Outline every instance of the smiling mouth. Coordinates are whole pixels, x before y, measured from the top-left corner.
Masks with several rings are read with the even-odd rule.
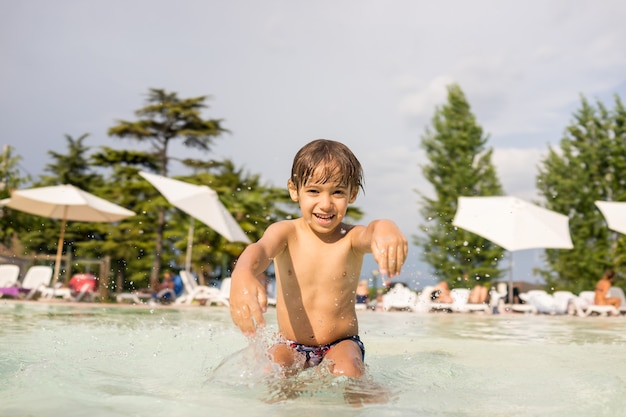
[[[325,221],[329,221],[331,220],[336,216],[332,215],[326,215],[314,214],[315,217],[320,220]]]

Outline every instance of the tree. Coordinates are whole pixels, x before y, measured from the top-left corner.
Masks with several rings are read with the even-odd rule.
[[[141,143],[146,143],[150,145],[150,151],[146,152],[152,156],[157,165],[157,171],[160,175],[168,176],[168,168],[171,157],[168,152],[172,141],[181,140],[184,146],[206,152],[209,151],[215,137],[219,136],[227,131],[221,126],[221,120],[202,118],[201,111],[206,108],[205,101],[208,96],[180,99],[176,93],[170,93],[160,89],[149,89],[146,106],[136,111],[137,121],[119,121],[117,125],[110,128],[108,132],[110,136],[135,140]],[[156,226],[155,251],[150,280],[152,288],[156,288],[162,261],[163,243],[163,235],[165,223],[165,207],[160,206]]]
[[[614,110],[609,110],[600,101],[595,108],[582,96],[581,107],[573,116],[573,120],[566,128],[558,150],[551,147],[546,158],[541,161],[537,178],[537,186],[541,195],[545,197],[547,208],[568,215],[570,231],[574,245],[573,250],[547,250],[545,254],[547,269],[539,271],[550,287],[577,292],[593,288],[605,269],[610,268],[621,269],[626,263],[626,238],[608,229],[605,220],[595,205],[595,201],[626,201],[626,112],[620,98],[616,96]]]
[[[432,128],[427,128],[421,143],[430,162],[422,167],[423,175],[434,186],[434,198],[429,197],[423,192],[417,191],[421,198],[422,206],[420,211],[427,223],[421,226],[422,235],[414,236],[414,242],[424,248],[422,259],[432,267],[436,276],[451,286],[472,286],[476,281],[487,282],[499,277],[503,272],[497,267],[503,253],[502,248],[472,233],[458,229],[451,224],[456,212],[459,196],[493,196],[502,194],[502,188],[491,160],[493,149],[485,149],[488,137],[483,135],[483,130],[478,124],[460,87],[455,84],[448,87],[447,103],[436,110],[432,120]],[[463,282],[462,275],[466,274],[471,282]]]
[[[52,151],[48,151],[54,162],[46,165],[44,171],[52,175],[42,175],[37,183],[38,186],[49,186],[65,184],[70,184],[76,187],[87,191],[98,186],[102,181],[102,177],[98,174],[92,171],[89,158],[89,154],[90,147],[84,145],[83,142],[90,134],[86,133],[75,139],[71,136],[67,134],[65,136],[67,144],[67,154],[64,154]]]
[[[19,168],[21,157],[13,154],[14,148],[5,144],[1,157],[0,164],[0,199],[9,198],[12,191],[18,189],[23,185],[29,183],[31,179],[29,175],[22,175]],[[17,238],[17,231],[32,227],[34,220],[31,215],[2,206],[0,206],[0,244],[7,248],[12,248],[13,245]]]

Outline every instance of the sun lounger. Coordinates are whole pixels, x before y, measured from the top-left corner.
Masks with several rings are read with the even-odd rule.
[[[450,295],[453,300],[451,303],[446,303],[433,301],[431,297],[435,287],[427,286],[419,294],[417,302],[417,311],[440,311],[464,313],[476,312],[491,313],[492,309],[489,304],[483,303],[470,303],[468,302],[471,291],[470,289],[462,288],[454,288],[450,291]]]
[[[24,292],[26,292],[25,299],[33,299],[37,294],[41,294],[49,290],[53,272],[52,268],[48,266],[31,266],[27,271],[22,282],[21,286]]]
[[[203,285],[198,285],[194,277],[186,271],[180,271],[180,276],[184,285],[184,293],[176,299],[176,304],[192,304],[194,300],[202,304],[210,305],[214,303],[229,306],[228,297],[225,297],[220,289]]]
[[[19,295],[18,279],[19,277],[20,269],[18,265],[10,264],[2,264],[0,267],[0,298],[4,295],[15,297]]]
[[[569,291],[562,291],[555,291],[553,295],[557,310],[561,314],[576,315],[584,316],[584,312],[580,306],[580,301],[576,295]]]
[[[538,314],[566,314],[568,311],[568,297],[562,294],[559,295],[559,299],[543,290],[533,290],[520,294],[520,298],[525,301],[525,304],[515,304],[511,306],[511,311]]]
[[[415,311],[417,302],[417,294],[406,286],[400,283],[396,283],[387,293],[383,295],[383,311],[397,311],[404,310]]]
[[[589,316],[593,314],[597,314],[602,316],[611,315],[620,315],[619,311],[614,306],[608,305],[598,305],[594,304],[595,300],[595,291],[583,291],[578,295],[581,301],[580,305],[584,312],[584,315]]]
[[[148,302],[148,301],[152,299],[152,293],[140,292],[136,291],[134,292],[124,292],[116,295],[116,301],[119,303],[129,302],[132,304],[144,304]]]
[[[612,286],[609,290],[609,294],[608,292],[609,297],[615,297],[620,299],[620,305],[618,309],[621,314],[626,314],[626,297],[622,288]]]

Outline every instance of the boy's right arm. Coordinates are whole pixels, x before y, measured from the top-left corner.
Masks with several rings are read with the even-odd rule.
[[[230,306],[231,318],[244,334],[251,335],[255,333],[256,326],[263,326],[265,322],[263,316],[267,306],[267,297],[265,283],[258,278],[267,268],[272,261],[286,246],[286,233],[287,229],[284,224],[277,223],[270,226],[259,241],[248,246],[240,256],[232,273],[230,297]]]

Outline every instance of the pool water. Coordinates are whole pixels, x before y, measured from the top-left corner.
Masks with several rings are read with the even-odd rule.
[[[386,312],[359,312],[361,335],[366,347],[367,376],[358,380],[331,376],[322,368],[313,368],[288,378],[278,378],[265,370],[268,364],[262,352],[268,338],[260,337],[250,342],[232,325],[227,308],[213,307],[156,308],[6,301],[0,299],[0,416],[191,416],[336,416],[621,416],[626,408],[626,317],[575,317],[513,314],[503,315]],[[272,309],[267,315],[269,335],[276,327]]]

